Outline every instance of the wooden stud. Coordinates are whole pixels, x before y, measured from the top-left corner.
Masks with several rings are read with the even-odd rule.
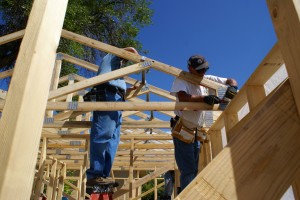
[[[300,6],[299,1],[293,0],[287,0],[283,1],[279,0],[267,0],[269,10],[278,39],[279,46],[284,59],[291,84],[298,112],[300,115],[300,55],[300,37],[299,39],[300,31]]]
[[[25,32],[25,28],[24,30],[18,31],[4,36],[0,37],[0,45],[8,43],[12,41],[14,41],[20,39],[24,36]]]
[[[56,54],[56,49],[58,45],[63,23],[63,21],[67,5],[67,0],[45,0],[43,1],[34,1],[32,9],[21,45],[16,63],[13,77],[11,81],[0,123],[0,135],[1,139],[0,146],[0,199],[29,199],[30,197],[32,184],[34,179],[34,171],[44,115],[50,84],[51,76]],[[46,45],[43,41],[47,41]],[[43,62],[43,67],[40,66]]]

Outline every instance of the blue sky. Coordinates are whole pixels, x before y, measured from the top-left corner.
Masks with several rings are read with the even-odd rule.
[[[211,74],[223,77],[231,77],[237,79],[240,88],[246,81],[272,47],[277,41],[266,2],[261,0],[174,0],[153,0],[151,7],[154,11],[153,19],[153,24],[142,29],[138,37],[144,48],[150,52],[146,56],[155,60],[174,66],[183,70],[187,70],[187,59],[194,54],[201,54],[206,57],[211,66],[207,74]],[[174,77],[152,69],[146,76],[147,82],[152,85],[162,88],[166,90],[170,90]],[[134,78],[140,78],[141,76],[134,75]]]
[[[189,57],[194,54],[201,54],[206,57],[211,66],[207,74],[211,74],[223,77],[230,77],[235,78],[238,82],[240,87],[244,84],[255,69],[270,50],[277,40],[267,6],[266,1],[257,0],[178,0],[155,0],[151,6],[154,11],[153,24],[142,29],[138,38],[149,52],[146,56],[155,60],[174,66],[183,70],[187,70],[186,62]],[[169,91],[174,78],[156,70],[152,70],[146,75],[148,83],[162,88]]]

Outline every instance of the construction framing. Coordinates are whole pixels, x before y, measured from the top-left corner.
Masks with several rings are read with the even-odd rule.
[[[169,170],[176,170],[176,185],[179,185],[179,173],[175,162],[172,139],[169,133],[169,122],[156,116],[173,116],[173,110],[205,110],[211,114],[211,123],[205,125],[208,135],[208,142],[203,144],[201,149],[200,172],[193,182],[175,198],[180,199],[280,199],[291,185],[295,199],[299,199],[300,131],[299,115],[300,109],[300,38],[300,3],[292,0],[267,0],[278,41],[250,77],[231,103],[222,111],[218,105],[213,107],[202,103],[177,102],[168,92],[146,82],[146,70],[153,69],[209,88],[217,92],[225,86],[205,79],[200,80],[196,77],[175,67],[124,50],[62,29],[68,0],[45,0],[34,2],[26,29],[0,37],[0,45],[22,38],[20,50],[14,70],[0,72],[0,78],[13,77],[8,91],[0,90],[0,109],[2,113],[0,123],[0,199],[39,199],[40,193],[45,193],[48,199],[61,199],[63,195],[71,199],[84,199],[89,196],[85,191],[85,172],[89,165],[88,159],[90,118],[93,110],[123,110],[123,120],[121,140],[111,174],[121,184],[114,195],[114,199],[138,199],[153,191],[157,200],[157,188],[162,187],[164,183],[160,181],[162,174]],[[97,71],[98,66],[62,52],[56,52],[60,36],[104,52],[111,53],[134,62],[131,66],[106,74],[87,79],[76,74],[60,77],[62,60],[92,71]],[[126,94],[126,102],[83,102],[83,96],[89,87],[123,76],[128,84],[136,86],[136,90]],[[144,193],[141,192],[141,186],[154,179],[154,188]],[[150,102],[149,93],[155,94],[167,100],[159,102]],[[141,80],[132,79],[129,74],[141,73]],[[63,192],[66,184],[72,194]],[[66,87],[58,87],[58,83],[65,83]],[[78,101],[71,100],[76,96]],[[161,115],[153,115],[157,111]],[[139,97],[146,96],[146,100]]]

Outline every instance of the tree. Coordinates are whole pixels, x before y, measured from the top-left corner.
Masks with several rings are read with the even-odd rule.
[[[141,28],[152,23],[151,18],[154,12],[149,7],[153,1],[149,0],[69,0],[68,6],[64,23],[63,28],[70,31],[110,44],[118,47],[133,46],[142,52],[142,44],[136,38]],[[0,36],[15,32],[25,28],[32,5],[33,0],[0,0],[0,16],[3,20],[0,20]],[[102,54],[98,51],[69,40],[61,38],[58,51],[63,52],[68,54],[94,63],[97,56]],[[0,69],[5,70],[13,67],[15,62],[21,41],[19,40],[0,46]],[[65,75],[76,71],[73,66],[69,66],[64,63],[61,75]]]

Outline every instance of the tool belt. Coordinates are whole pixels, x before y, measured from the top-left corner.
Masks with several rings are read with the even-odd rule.
[[[171,130],[172,134],[172,136],[177,138],[186,143],[190,143],[194,142],[197,129],[195,128],[191,129],[187,127],[183,124],[182,119],[178,117],[176,121],[176,117],[171,119],[171,125],[173,125]]]
[[[120,95],[123,101],[125,101],[125,92],[124,90],[119,88],[115,86],[113,86],[109,84],[100,84],[102,85],[98,85],[92,88],[90,92],[89,92],[83,96],[84,101],[87,102],[91,101],[94,102],[103,101],[107,101],[106,94],[106,92],[111,92]]]
[[[183,119],[178,116],[174,117],[176,118],[171,118],[170,123],[171,128],[172,136],[177,138],[186,143],[191,143],[195,141],[195,139],[203,143],[204,142],[208,142],[208,141],[206,137],[206,132],[203,128],[197,129],[199,128],[189,128],[183,124],[182,120]]]

